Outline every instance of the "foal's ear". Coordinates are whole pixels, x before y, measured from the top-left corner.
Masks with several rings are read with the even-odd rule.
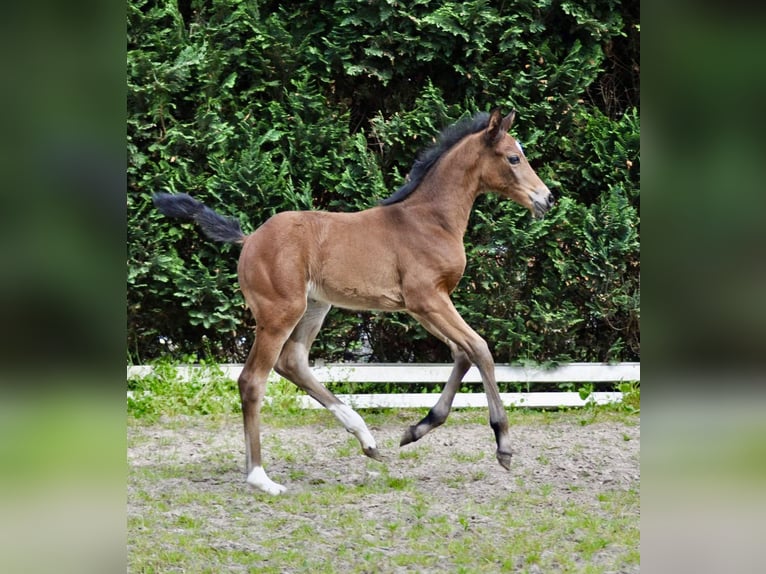
[[[515,118],[516,110],[512,110],[507,116],[503,118],[501,128],[505,133],[509,132]]]
[[[488,126],[485,132],[485,140],[488,145],[494,145],[509,131],[515,117],[516,111],[512,110],[507,116],[503,117],[499,108],[494,108],[490,113],[490,117]]]

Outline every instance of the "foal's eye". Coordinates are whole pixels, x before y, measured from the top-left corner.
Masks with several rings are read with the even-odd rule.
[[[520,163],[520,159],[519,156],[515,155],[508,157],[508,161],[513,165],[516,165]]]

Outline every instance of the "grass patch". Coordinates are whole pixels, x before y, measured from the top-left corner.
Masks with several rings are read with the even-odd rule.
[[[239,391],[235,382],[226,377],[218,365],[214,363],[203,363],[191,371],[188,378],[181,376],[179,370],[174,364],[166,362],[158,362],[153,365],[153,371],[149,376],[127,379],[127,411],[132,417],[156,420],[159,416],[198,415],[224,414],[238,412],[240,408]]]

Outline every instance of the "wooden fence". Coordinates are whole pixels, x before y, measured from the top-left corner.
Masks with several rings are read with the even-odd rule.
[[[611,364],[593,363],[572,363],[549,369],[496,364],[496,378],[499,383],[550,383],[553,388],[550,392],[514,392],[500,393],[504,405],[537,408],[570,407],[584,406],[588,401],[603,404],[622,401],[622,392],[593,392],[584,400],[578,392],[555,391],[555,384],[567,382],[575,384],[632,381],[640,381],[640,362]],[[392,383],[403,384],[426,383],[445,383],[453,366],[446,364],[385,364],[339,363],[314,366],[313,373],[323,383],[343,382],[350,383]],[[356,393],[336,395],[344,402],[356,408],[389,408],[432,407],[438,397],[432,393]],[[453,404],[453,408],[486,407],[487,403],[483,392],[470,393],[457,393]],[[242,369],[242,364],[225,364],[218,366],[228,378],[236,380]],[[128,378],[141,377],[151,374],[152,366],[128,366],[127,371]],[[204,367],[188,366],[178,368],[178,377],[189,378],[195,376],[195,371],[204,373]],[[474,365],[464,377],[464,383],[480,383],[482,378]],[[306,395],[300,395],[298,399],[302,408],[322,408],[318,403]],[[276,381],[279,377],[272,372],[271,379]]]

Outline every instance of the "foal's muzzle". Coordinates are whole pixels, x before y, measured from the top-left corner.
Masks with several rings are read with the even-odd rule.
[[[554,198],[551,192],[547,189],[542,192],[537,192],[532,199],[534,218],[543,218],[546,213],[554,203]]]

